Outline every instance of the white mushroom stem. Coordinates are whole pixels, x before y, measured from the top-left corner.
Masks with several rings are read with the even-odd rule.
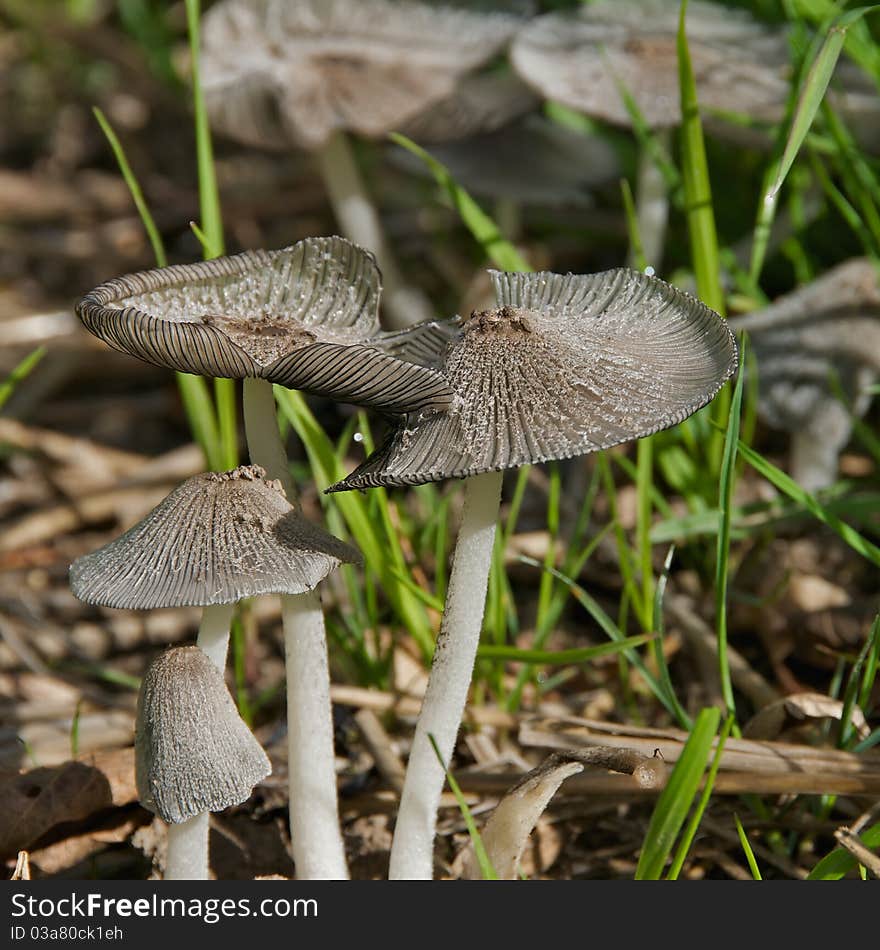
[[[209,813],[205,812],[184,822],[168,825],[167,852],[164,879],[169,880],[207,880],[209,871]],[[235,604],[222,604],[204,607],[196,643],[221,672],[225,671],[231,623]]]
[[[289,501],[293,503],[296,497],[296,491],[290,472],[287,456],[279,432],[276,406],[272,384],[265,379],[245,378],[243,382],[243,412],[248,450],[251,462],[264,468],[269,478],[280,481]]]
[[[314,591],[305,594],[281,596],[287,687],[289,766],[289,805],[292,845],[298,879],[348,879],[338,814],[329,669],[324,621],[319,595]],[[247,441],[251,462],[263,467],[269,475],[280,479],[289,500],[294,501],[295,491],[278,429],[275,403],[271,385],[262,380],[246,379],[244,383],[244,416]]]
[[[289,806],[292,847],[297,880],[345,880],[348,876],[338,814],[331,700],[329,689],[329,670],[324,618],[319,595],[314,591],[303,594],[281,596],[286,657],[288,734]]]
[[[167,851],[164,880],[207,880],[209,871],[208,861],[209,813],[205,812],[186,821],[168,826]]]
[[[204,608],[198,633],[196,644],[209,658],[221,672],[225,671],[230,631],[235,603],[209,606]]]
[[[426,296],[416,288],[406,285],[384,235],[378,214],[368,195],[346,135],[337,130],[317,153],[318,163],[335,217],[346,237],[370,251],[375,255],[382,273],[382,303],[387,315],[387,325],[393,329],[402,329],[435,316]]]
[[[445,607],[427,689],[417,724],[408,764],[391,853],[390,878],[394,880],[430,880],[433,875],[433,846],[437,811],[445,780],[445,770],[451,759],[464,710],[480,637],[493,547],[500,504],[503,472],[492,472],[469,478],[466,482],[463,513],[452,564]],[[441,767],[428,736],[434,737],[443,760]]]
[[[636,218],[645,259],[657,272],[661,269],[668,220],[669,208],[667,185],[662,173],[648,149],[644,148],[640,152],[637,175]],[[669,130],[660,130],[656,134],[661,145],[668,150],[671,139]]]

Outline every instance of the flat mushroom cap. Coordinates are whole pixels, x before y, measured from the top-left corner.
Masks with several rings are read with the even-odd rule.
[[[212,7],[204,17],[202,77],[208,111],[215,127],[248,143],[278,148],[296,144],[312,150],[324,144],[335,130],[350,130],[368,137],[379,137],[400,126],[431,104],[451,94],[459,77],[494,58],[506,45],[522,19],[504,12],[488,12],[412,0],[224,0]]]
[[[830,385],[832,373],[836,371],[843,389],[853,402],[858,415],[866,410],[870,399],[868,388],[880,375],[880,279],[875,265],[868,258],[855,258],[836,266],[814,281],[779,298],[767,307],[736,320],[734,328],[748,331],[758,370],[760,414],[769,424],[784,431],[798,432],[826,418],[829,408],[841,406]],[[849,422],[849,411],[840,407],[842,420]]]
[[[351,402],[392,413],[446,409],[451,396],[441,376],[408,360],[404,345],[398,345],[395,358],[384,351],[387,336],[381,332],[378,317],[381,277],[373,255],[342,237],[307,238],[292,246],[276,251],[256,250],[204,262],[153,269],[110,280],[82,297],[76,311],[85,327],[109,345],[154,364],[189,373],[226,378],[257,377],[340,401]],[[417,326],[406,339],[419,337]]]
[[[540,15],[519,32],[511,48],[511,62],[522,78],[546,97],[598,118],[629,128],[631,120],[619,90],[620,83],[630,92],[650,127],[673,127],[681,122],[676,41],[680,4],[662,0],[599,0],[576,10]],[[746,12],[694,0],[688,4],[686,29],[701,108],[746,114],[755,119],[773,121],[781,116],[788,94],[789,55],[785,33],[752,19]]]
[[[83,602],[118,608],[142,609],[223,604],[266,593],[300,594],[312,589],[341,563],[359,563],[358,551],[302,517],[290,505],[279,482],[265,479],[265,471],[257,466],[243,466],[226,473],[202,473],[186,480],[141,521],[102,548],[74,560],[70,570],[70,590]]]
[[[138,698],[135,741],[137,790],[141,804],[169,823],[179,823],[206,812],[216,812],[245,801],[251,794],[253,787],[271,773],[271,765],[264,751],[238,713],[221,673],[201,649],[192,646],[169,649],[152,662],[143,679]]]
[[[448,346],[445,368],[457,398],[451,410],[411,427],[399,426],[385,444],[348,477],[327,491],[418,484],[575,456],[602,449],[675,425],[709,401],[736,368],[737,352],[734,336],[721,318],[697,300],[662,281],[629,269],[617,269],[591,275],[491,272],[499,309],[474,314],[463,323],[460,338]]]

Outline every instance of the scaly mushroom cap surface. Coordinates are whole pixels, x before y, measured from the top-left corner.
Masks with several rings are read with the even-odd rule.
[[[368,137],[379,137],[400,126],[431,104],[451,94],[459,77],[493,58],[503,49],[521,20],[507,13],[485,12],[410,0],[224,0],[212,7],[204,17],[202,78],[208,112],[216,128],[250,144],[276,147],[301,146],[313,150],[324,144],[335,130],[350,130]]]
[[[709,401],[737,366],[736,342],[726,323],[702,303],[662,281],[626,268],[590,275],[491,272],[499,308],[472,314],[446,352],[446,372],[457,397],[451,410],[413,426],[399,426],[385,444],[348,477],[328,491],[370,487],[412,485],[580,455],[643,436],[678,423]]]
[[[227,473],[202,473],[186,480],[141,521],[105,546],[74,561],[70,570],[70,587],[76,597],[84,602],[117,608],[142,609],[223,604],[266,593],[300,594],[312,589],[341,563],[359,563],[359,552],[299,515],[288,501],[279,482],[266,479],[264,470],[258,466],[243,466]]]
[[[590,115],[628,128],[632,123],[618,86],[627,88],[651,128],[673,127],[681,122],[678,66],[676,44],[680,4],[662,0],[601,0],[576,9],[537,17],[519,32],[511,48],[511,61],[521,77],[545,96]],[[700,108],[747,114],[754,119],[773,121],[780,117],[788,95],[789,57],[785,33],[755,21],[746,12],[694,0],[687,5],[686,29]]]
[[[87,329],[113,347],[160,366],[201,375],[232,378],[256,377],[341,401],[352,402],[390,413],[439,410],[449,405],[450,394],[441,376],[408,360],[406,341],[417,341],[422,330],[416,325],[406,336],[383,334],[378,317],[381,277],[373,255],[342,237],[309,238],[277,251],[258,250],[198,263],[160,268],[111,279],[80,299],[76,311]],[[397,359],[385,351],[389,343],[394,345]]]
[[[853,403],[857,415],[866,411],[870,398],[867,389],[880,375],[880,281],[876,267],[868,258],[856,258],[838,265],[814,281],[779,298],[767,307],[736,320],[734,327],[748,331],[758,370],[760,413],[771,426],[796,433],[826,415],[826,409],[840,404],[831,386],[832,374],[836,372],[843,390]],[[841,418],[847,424],[843,439],[848,435],[849,413],[841,407]],[[828,439],[835,438],[835,433],[827,432]]]
[[[192,646],[171,649],[160,655],[149,667],[142,681],[138,698],[135,743],[137,788],[141,804],[169,823],[179,823],[206,812],[216,812],[245,801],[251,794],[253,787],[271,773],[271,765],[264,751],[241,718],[220,672],[202,650]]]

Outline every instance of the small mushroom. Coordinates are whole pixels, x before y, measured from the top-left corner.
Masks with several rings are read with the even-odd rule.
[[[770,426],[791,433],[791,474],[798,483],[811,492],[830,486],[837,478],[838,456],[850,439],[853,417],[865,414],[871,401],[871,387],[880,377],[880,281],[875,263],[865,258],[855,258],[833,268],[814,281],[783,296],[761,310],[735,320],[735,328],[748,331],[757,363],[759,392],[758,412]],[[835,372],[850,406],[843,405],[833,391],[831,380]]]
[[[337,220],[346,235],[376,253],[386,281],[385,303],[392,326],[405,327],[430,317],[432,308],[424,296],[404,284],[346,138],[347,130],[371,138],[382,137],[451,94],[459,78],[499,54],[521,20],[508,14],[465,9],[459,6],[402,0],[222,0],[204,16],[203,79],[207,108],[214,127],[250,144],[286,148],[296,144],[315,153]]]
[[[710,401],[737,366],[736,340],[723,320],[697,300],[658,279],[624,268],[591,275],[491,272],[498,309],[471,314],[445,352],[445,371],[456,396],[451,410],[414,425],[400,424],[381,448],[331,491],[370,487],[414,485],[449,478],[466,478],[464,506],[433,665],[411,752],[391,856],[392,878],[431,878],[435,815],[445,775],[427,738],[432,734],[445,762],[449,762],[462,715],[480,635],[504,469],[597,451],[676,424]]]
[[[76,560],[70,569],[71,590],[83,602],[135,609],[196,605],[205,607],[197,643],[221,671],[225,666],[230,622],[235,601],[266,593],[280,593],[285,640],[289,721],[288,726],[291,833],[298,876],[304,879],[347,876],[337,812],[328,660],[323,615],[314,587],[341,563],[360,562],[359,552],[301,517],[290,505],[279,482],[265,479],[265,471],[257,466],[244,466],[227,473],[206,473],[189,478],[139,523],[105,546]]]
[[[240,716],[220,672],[210,658],[196,646],[169,649],[151,663],[142,681],[138,698],[135,742],[137,790],[142,805],[169,823],[166,880],[192,879],[205,880],[207,876],[209,814],[246,801],[255,785],[271,773],[271,765],[265,753]]]

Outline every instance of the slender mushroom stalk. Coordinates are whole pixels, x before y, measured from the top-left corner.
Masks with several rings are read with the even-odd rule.
[[[206,608],[200,636],[209,646],[221,677],[231,605],[246,597],[269,593],[282,593],[286,635],[293,616],[291,604],[321,607],[313,588],[340,563],[360,560],[358,552],[298,515],[287,500],[280,482],[266,479],[264,470],[256,466],[243,466],[229,473],[206,473],[187,480],[140,522],[103,548],[77,559],[70,570],[72,592],[84,602],[135,609],[196,605]],[[297,676],[289,693],[289,704],[305,703],[291,732],[291,742],[307,744],[310,774],[300,767],[291,783],[291,810],[300,825],[311,814],[321,822],[321,842],[332,842],[325,854],[313,855],[294,840],[294,853],[300,878],[315,868],[322,876],[347,877],[335,804],[336,790],[325,636],[312,622],[295,638],[298,652],[288,666],[288,676]],[[205,824],[198,821],[172,834],[176,868],[185,860],[183,854],[194,842],[200,850],[190,858],[189,871],[207,868]],[[196,817],[198,810],[169,819],[177,823]],[[158,779],[150,795],[160,797],[166,793]]]
[[[474,664],[485,595],[503,469],[584,454],[628,441],[676,424],[707,403],[737,367],[736,341],[724,321],[701,303],[660,280],[624,268],[592,275],[514,274],[491,272],[498,309],[472,314],[445,353],[445,370],[457,397],[450,410],[413,424],[405,423],[352,474],[329,490],[412,485],[454,477],[466,478],[465,530],[457,540],[438,645],[412,748],[391,855],[391,877],[397,879],[430,879],[437,807],[444,771],[433,763],[426,734],[433,733],[448,765]]]
[[[206,654],[221,672],[225,671],[231,625],[235,607],[235,603],[206,606],[203,610],[196,642],[197,646]]]
[[[139,691],[135,743],[138,794],[142,804],[169,823],[165,878],[169,880],[207,880],[209,813],[246,801],[255,785],[271,773],[271,766],[265,753],[240,716],[226,686],[222,672],[199,647],[172,648],[157,658],[148,668]]]
[[[766,307],[737,319],[735,327],[748,332],[758,370],[758,412],[766,423],[791,435],[790,472],[797,482],[811,492],[830,486],[838,476],[838,456],[849,440],[852,430],[852,417],[863,416],[871,403],[871,387],[880,377],[880,281],[872,260],[856,257],[837,266],[815,280],[779,298]],[[843,404],[831,383],[835,373],[847,404]]]
[[[445,779],[444,771],[429,740],[433,736],[444,762],[450,762],[466,700],[481,632],[492,551],[501,499],[503,472],[494,471],[472,477],[465,482],[464,504],[448,586],[447,607],[443,615],[427,690],[417,725],[395,829],[390,871],[391,879],[433,876],[433,842],[437,810]]]
[[[405,283],[345,137],[347,132],[380,139],[452,92],[460,77],[497,56],[521,21],[508,13],[489,13],[408,0],[221,0],[204,16],[202,76],[207,108],[214,127],[244,142],[279,149],[302,147],[315,154],[340,230],[376,255],[386,281],[385,309],[389,327],[406,328],[431,317],[433,308],[422,291]]]

